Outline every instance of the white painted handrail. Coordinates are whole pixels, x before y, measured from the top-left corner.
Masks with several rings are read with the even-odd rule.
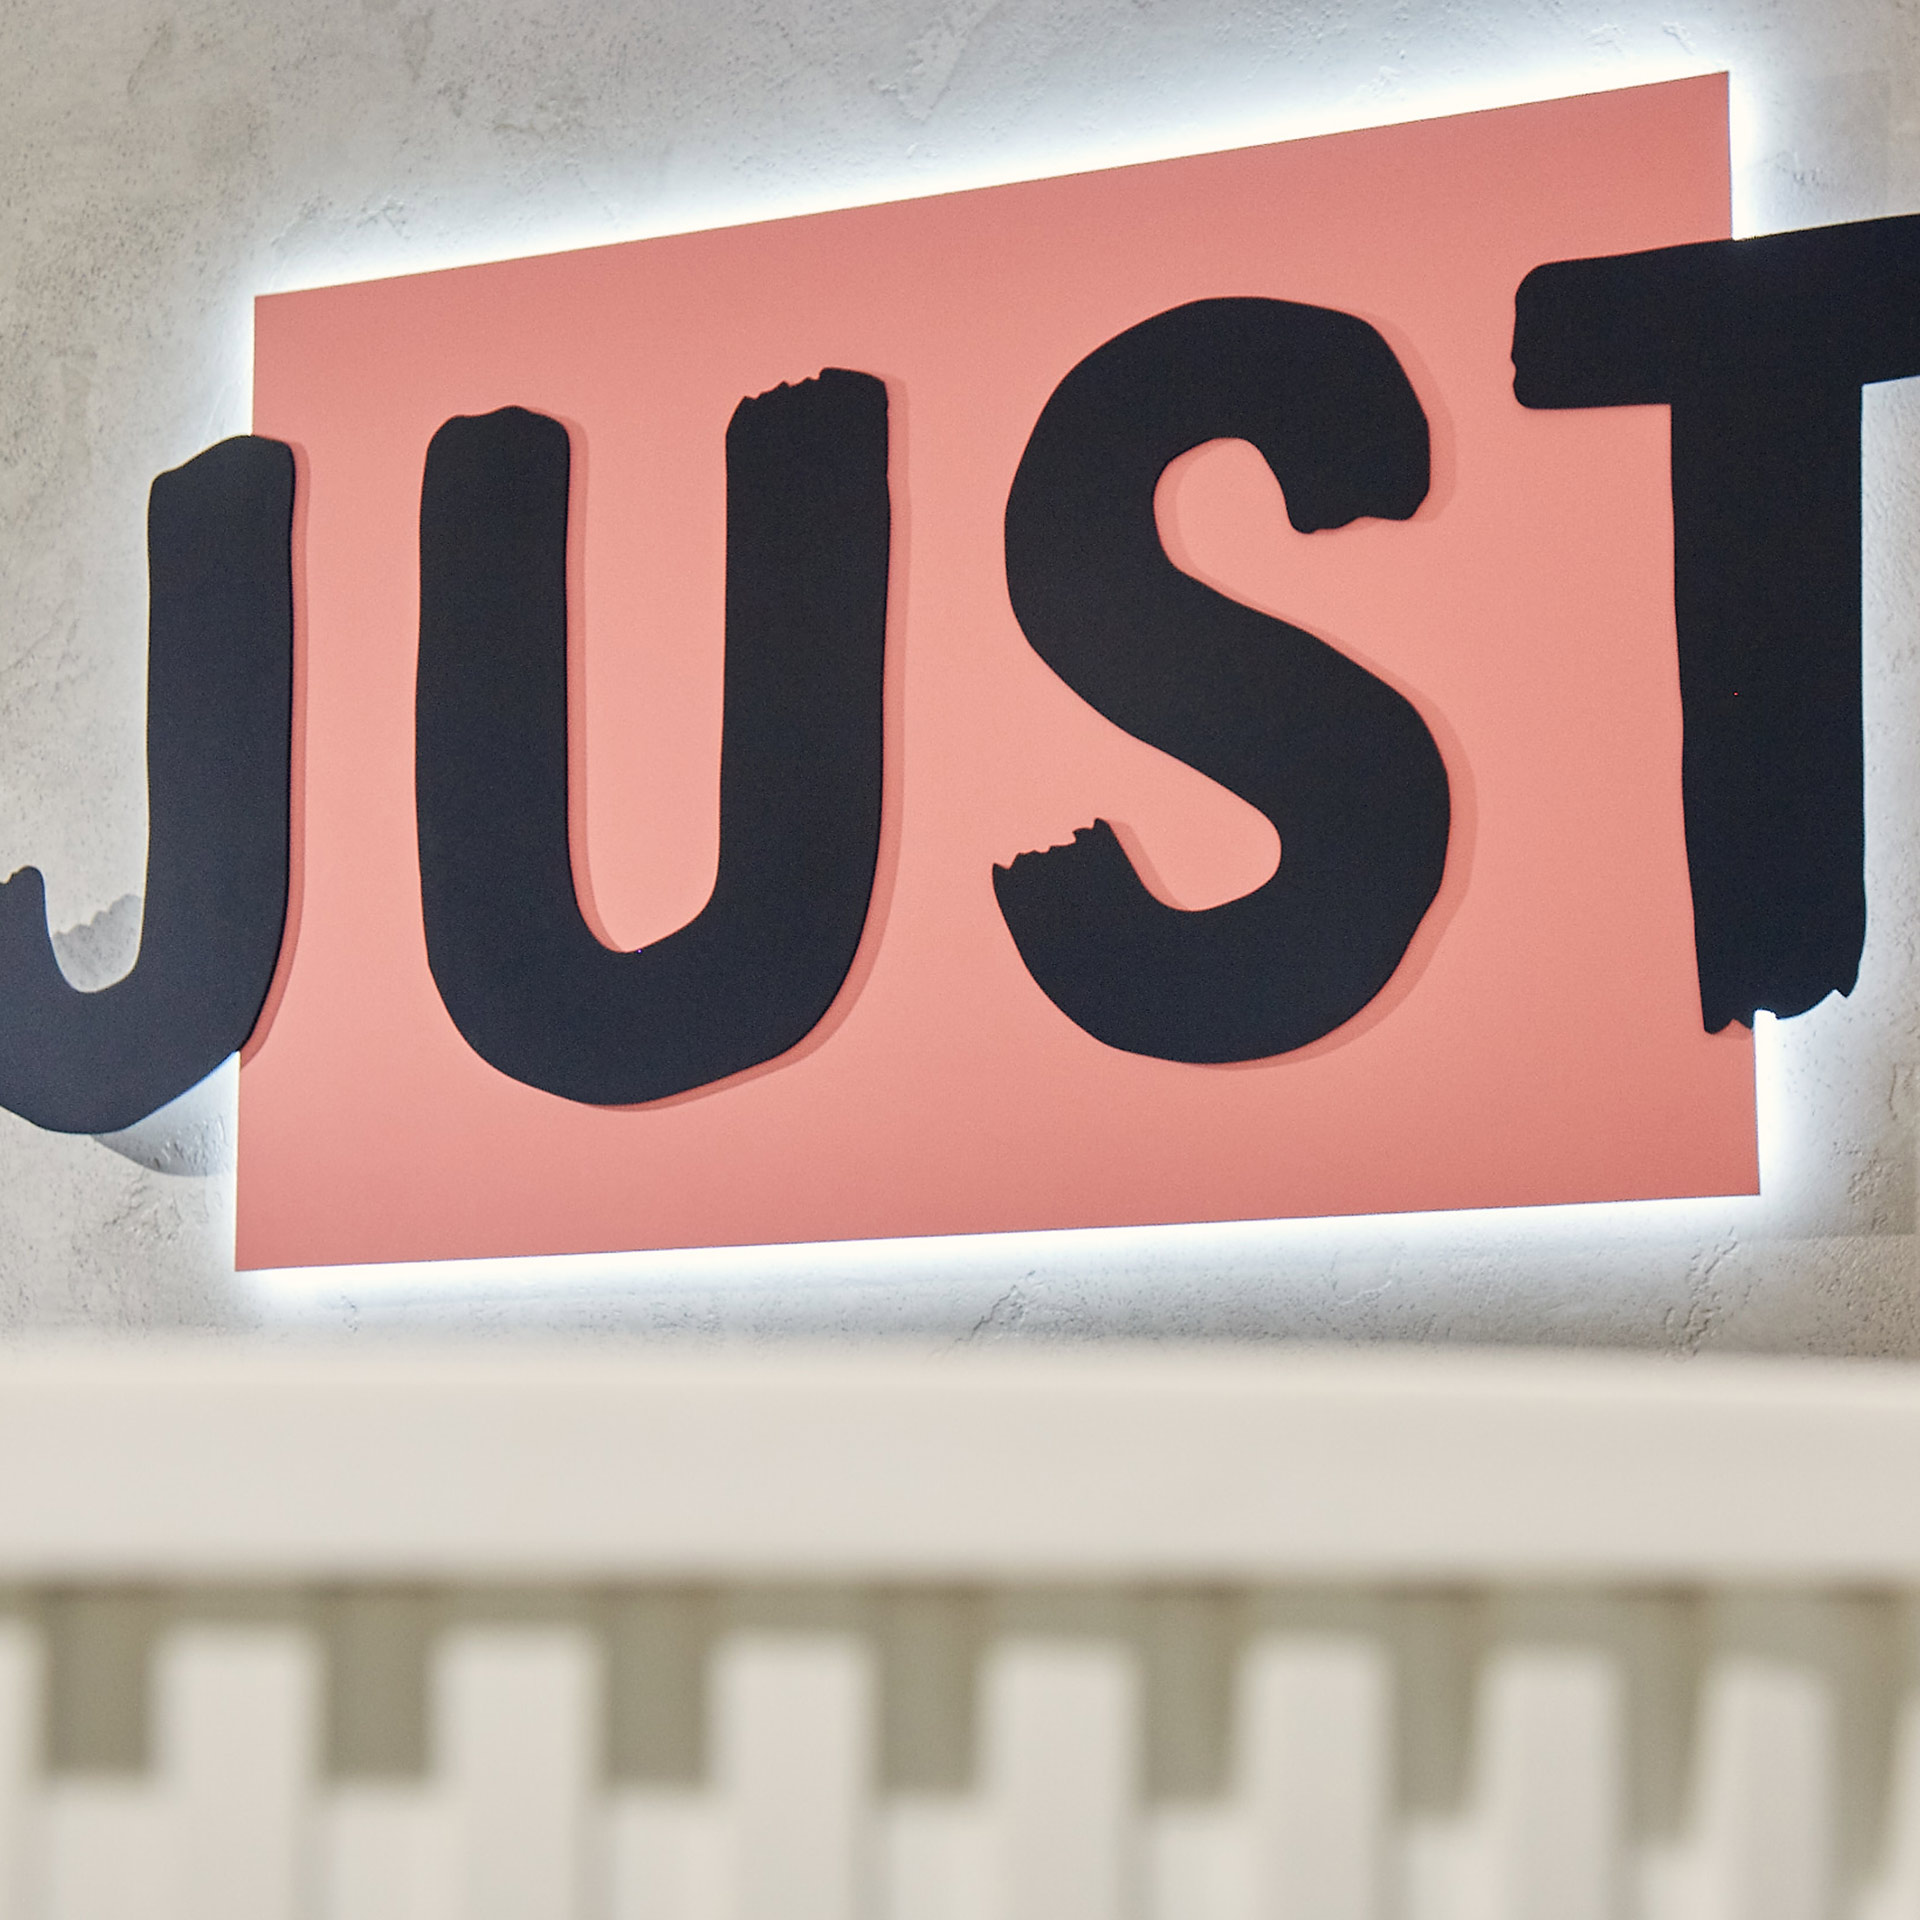
[[[510,1346],[359,1351],[234,1345],[0,1354],[0,1920],[1907,1920],[1920,1911],[1920,1372],[1878,1366],[1398,1352],[731,1353]]]
[[[234,1344],[140,1351],[45,1349],[0,1354],[0,1579],[833,1579],[1786,1581],[1920,1583],[1920,1369],[1872,1364],[1370,1351],[1000,1353],[923,1359],[900,1353],[640,1356],[533,1347],[440,1352],[293,1351]]]

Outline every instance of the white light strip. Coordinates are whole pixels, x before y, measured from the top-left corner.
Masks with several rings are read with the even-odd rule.
[[[1723,71],[1726,63],[1690,53],[1675,43],[1671,56],[1638,57],[1613,51],[1592,60],[1415,86],[1384,75],[1373,87],[1328,104],[1293,104],[1154,129],[1039,137],[1026,147],[998,139],[991,151],[888,166],[835,185],[811,179],[783,189],[726,187],[712,193],[684,192],[643,208],[609,208],[565,222],[533,219],[520,205],[425,242],[387,225],[330,241],[318,237],[262,278],[258,292],[283,292],[443,270],[938,195],[1614,91]],[[1756,115],[1735,84],[1732,115],[1735,181],[1757,153]]]
[[[803,1290],[822,1281],[850,1287],[938,1282],[989,1269],[1141,1269],[1166,1262],[1189,1271],[1270,1259],[1277,1279],[1341,1255],[1559,1252],[1601,1245],[1691,1242],[1757,1226],[1762,1196],[1729,1196],[1446,1211],[898,1239],[264,1270],[244,1275],[266,1305],[280,1310],[327,1307],[349,1299],[368,1304],[454,1293],[465,1299],[666,1287],[756,1291],[773,1284]],[[1775,1191],[1784,1173],[1779,1024],[1762,1014],[1755,1032],[1763,1191]]]

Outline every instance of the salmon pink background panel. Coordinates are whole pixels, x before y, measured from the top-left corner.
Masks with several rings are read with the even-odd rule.
[[[1729,203],[1725,82],[1714,77],[1335,137],[262,300],[257,304],[256,429],[296,447],[301,491],[295,915],[273,1002],[242,1068],[238,1256],[245,1267],[1527,1204],[1753,1191],[1757,1179],[1751,1037],[1700,1030],[1683,834],[1665,410],[1528,413],[1512,397],[1513,292],[1538,262],[1725,236]],[[890,390],[894,511],[883,847],[864,945],[833,1011],[793,1053],[718,1086],[643,1108],[590,1109],[512,1082],[468,1049],[440,1003],[426,961],[412,804],[419,497],[427,443],[446,418],[516,404],[564,419],[573,435],[572,853],[583,910],[610,945],[643,946],[697,914],[715,875],[722,660],[725,426],[737,402],[833,365],[880,375]],[[1265,462],[1242,442],[1203,447],[1168,471],[1157,496],[1163,542],[1188,572],[1330,641],[1411,698],[1443,750],[1455,804],[1443,891],[1386,992],[1352,1023],[1297,1054],[1230,1068],[1173,1064],[1112,1051],[1073,1026],[1028,979],[995,905],[993,867],[1106,817],[1162,900],[1197,909],[1262,885],[1284,852],[1266,819],[1209,780],[1099,718],[1031,652],[1007,603],[1001,516],[1029,431],[1057,381],[1104,341],[1175,304],[1229,294],[1329,305],[1370,320],[1400,356],[1434,431],[1432,494],[1412,521],[1298,535]]]

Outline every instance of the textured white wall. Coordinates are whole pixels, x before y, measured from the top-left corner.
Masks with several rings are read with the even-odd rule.
[[[70,972],[97,982],[131,959],[142,867],[143,497],[153,474],[247,424],[249,302],[256,292],[1198,148],[1726,66],[1738,95],[1738,216],[1745,231],[1920,209],[1920,15],[1896,0],[1479,0],[1474,4],[1308,4],[1253,0],[631,0],[413,6],[406,0],[15,0],[0,19],[0,872],[41,864]],[[763,1256],[591,1260],[532,1276],[520,1269],[265,1283],[231,1273],[231,1070],[117,1149],[0,1119],[0,1328],[452,1324],[752,1333],[898,1332],[926,1340],[1105,1333],[1560,1341],[1918,1354],[1914,1129],[1920,1110],[1920,383],[1870,397],[1867,463],[1870,936],[1860,989],[1763,1038],[1769,1187],[1764,1200],[1432,1220],[1061,1236]]]

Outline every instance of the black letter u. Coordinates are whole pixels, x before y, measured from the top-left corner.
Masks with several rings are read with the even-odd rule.
[[[448,421],[428,449],[421,504],[421,619],[416,712],[416,789],[423,914],[430,967],[447,1010],[469,1045],[504,1074],[567,1099],[604,1106],[642,1103],[701,1087],[777,1057],[806,1037],[840,992],[861,938],[876,869],[882,790],[884,648],[890,531],[885,385],[871,375],[832,369],[739,404],[727,432],[728,536],[719,862],[714,894],[692,922],[637,953],[608,950],[585,923],[574,891],[568,837],[566,552],[570,447],[559,422],[518,408]]]

